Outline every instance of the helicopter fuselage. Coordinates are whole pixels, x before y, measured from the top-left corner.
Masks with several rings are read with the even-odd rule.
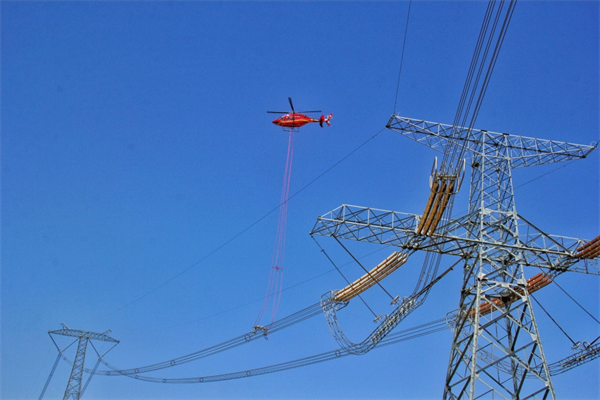
[[[320,122],[320,120],[318,119],[311,118],[303,114],[295,113],[289,113],[278,118],[272,121],[272,123],[283,127],[296,128],[300,127],[308,123],[315,122]]]

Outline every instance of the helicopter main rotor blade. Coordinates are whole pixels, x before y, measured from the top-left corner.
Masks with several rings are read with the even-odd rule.
[[[291,97],[288,97],[289,102],[293,113],[295,113],[294,107],[292,101]]]
[[[267,113],[286,114],[291,114],[295,112],[291,111],[267,111]],[[319,110],[313,110],[311,111],[299,111],[294,113],[320,113],[323,111]]]

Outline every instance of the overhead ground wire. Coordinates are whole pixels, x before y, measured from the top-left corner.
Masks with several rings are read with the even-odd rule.
[[[260,217],[249,225],[201,258],[162,283],[131,301],[116,309],[98,317],[98,319],[104,318],[121,311],[130,306],[145,298],[173,281],[201,263],[219,251],[244,234],[262,221],[285,204],[281,203]],[[355,148],[305,185],[289,197],[286,203],[301,193],[340,164],[374,139],[386,128],[384,127]]]
[[[166,330],[175,328],[211,318],[217,316],[236,310],[249,305],[263,301],[264,297],[260,297],[252,301],[215,313],[202,318],[197,319],[179,324],[152,330],[142,330],[146,333],[149,332]],[[323,272],[310,278],[306,279],[302,281],[286,287],[282,289],[282,292],[289,290],[302,285],[308,282],[319,278],[323,276],[331,273],[337,270],[334,268]],[[383,250],[386,248],[379,248],[358,258],[361,259],[370,256]],[[353,260],[348,262],[340,265],[340,268],[344,267],[353,263]]]
[[[400,82],[402,67],[403,65],[404,53],[406,45],[406,41],[411,10],[412,0],[410,0],[409,3],[407,14],[407,20],[406,20],[404,36],[402,48],[400,64],[397,83],[395,99],[394,108],[394,115],[396,115],[396,108],[398,97]]]

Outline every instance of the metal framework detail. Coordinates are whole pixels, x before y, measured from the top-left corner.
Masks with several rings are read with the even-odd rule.
[[[82,383],[84,368],[87,346],[90,340],[94,340],[108,342],[112,342],[116,345],[119,341],[109,336],[110,330],[103,333],[98,333],[87,331],[71,329],[63,323],[62,325],[63,329],[52,331],[48,331],[50,335],[54,334],[64,336],[74,337],[78,339],[78,345],[69,380],[64,395],[63,400],[67,400],[69,399],[76,400],[80,399],[83,391],[83,387]],[[63,353],[59,350],[59,354]]]
[[[581,145],[453,126],[393,115],[387,124],[388,128],[442,153],[447,148],[463,148],[460,153],[471,167],[471,176],[468,213],[458,218],[441,219],[435,230],[422,229],[421,222],[426,216],[347,205],[343,205],[319,217],[310,234],[396,246],[410,252],[420,250],[441,255],[453,255],[465,260],[459,307],[452,319],[454,335],[444,391],[444,399],[455,399],[488,397],[503,399],[555,398],[549,366],[544,353],[529,293],[546,285],[560,273],[571,272],[600,275],[597,245],[587,240],[546,234],[516,212],[511,169],[584,158],[598,145]],[[344,336],[335,318],[328,316],[330,327],[341,346],[346,350],[354,346]],[[562,369],[597,356],[595,348],[563,362]],[[398,308],[399,320],[415,308],[408,298]],[[542,267],[546,272],[527,280],[524,273],[527,267]],[[323,302],[326,314],[332,314],[343,306],[327,300]]]
[[[589,240],[546,234],[521,216],[517,214],[517,222],[520,233],[519,240],[515,243],[508,243],[491,238],[479,239],[474,235],[476,231],[476,215],[469,214],[450,221],[442,221],[441,227],[429,238],[417,241],[417,228],[422,216],[418,215],[351,205],[343,205],[319,217],[311,232],[314,235],[334,237],[342,239],[367,242],[394,246],[410,250],[418,250],[458,256],[469,256],[476,246],[497,246],[522,252],[525,265],[564,272],[575,272],[600,276],[600,262],[599,258],[583,259],[576,257],[578,248]]]

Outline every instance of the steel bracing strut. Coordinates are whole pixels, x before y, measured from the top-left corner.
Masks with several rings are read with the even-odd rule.
[[[471,179],[468,214],[455,219],[442,219],[434,232],[425,233],[419,229],[420,221],[425,216],[344,205],[318,218],[311,234],[391,245],[414,251],[421,250],[465,258],[459,308],[455,318],[454,335],[444,391],[444,399],[455,399],[488,397],[506,399],[555,398],[550,372],[543,349],[525,278],[525,267],[542,267],[551,277],[569,271],[600,275],[598,256],[584,257],[578,251],[588,240],[548,235],[516,213],[511,169],[516,168],[584,158],[596,147],[458,127],[392,115],[388,128],[436,150],[443,151],[449,147],[461,148],[461,155],[471,167]]]

